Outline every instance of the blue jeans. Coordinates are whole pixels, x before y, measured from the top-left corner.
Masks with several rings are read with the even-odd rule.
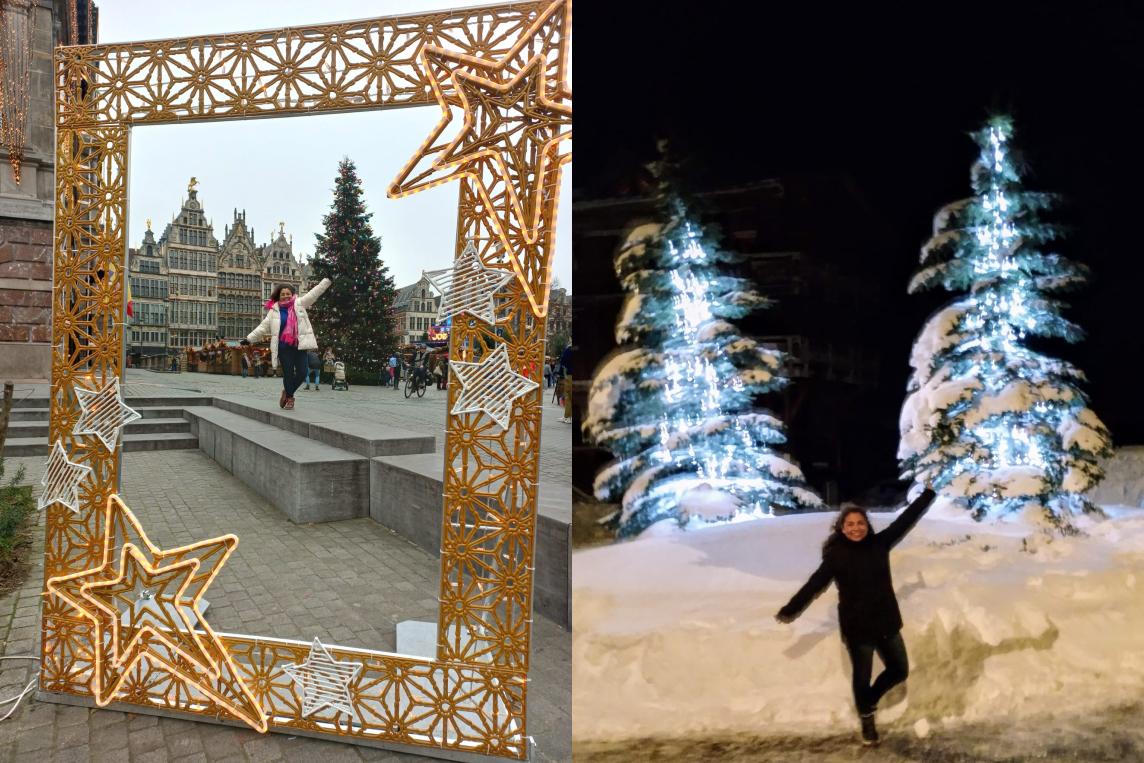
[[[320,378],[319,373],[320,369],[316,368],[310,368],[307,375],[306,380],[306,384],[313,383],[317,386],[319,384]]]
[[[909,671],[908,660],[904,643],[900,632],[871,643],[846,643],[853,669],[852,685],[856,706],[860,714],[874,713],[878,702],[884,694],[898,684],[906,680]],[[874,652],[877,652],[885,667],[883,671],[871,685],[872,661]]]

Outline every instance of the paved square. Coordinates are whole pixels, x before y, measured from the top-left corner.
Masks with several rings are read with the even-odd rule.
[[[324,643],[394,651],[397,622],[409,619],[436,620],[439,561],[369,518],[316,525],[296,525],[197,449],[128,453],[123,456],[123,496],[156,545],[169,547],[229,532],[239,535],[240,545],[207,593],[207,620],[218,631],[271,635],[307,641],[319,636]],[[29,760],[252,761],[424,760],[419,757],[278,734],[260,735],[252,731],[110,711],[26,701],[14,717],[0,724],[0,763]],[[571,760],[570,673],[571,634],[541,616],[534,619],[528,732],[538,740],[537,761]],[[438,436],[438,453],[443,447],[445,393],[430,389],[424,398],[406,400],[399,390],[354,386],[346,393],[323,388],[298,391],[298,406],[320,406],[326,412]],[[203,393],[244,399],[277,399],[281,380],[190,374],[160,374],[132,369],[127,376],[128,397]],[[42,572],[43,514],[36,532],[35,566],[22,589],[0,598],[0,654],[35,654]],[[547,402],[552,391],[547,389],[540,468],[542,481],[570,485],[570,427],[557,421],[562,411]],[[0,662],[0,700],[16,694],[34,672],[33,663],[5,661]],[[8,458],[9,475],[21,464],[27,467],[26,481],[38,489],[44,458]]]

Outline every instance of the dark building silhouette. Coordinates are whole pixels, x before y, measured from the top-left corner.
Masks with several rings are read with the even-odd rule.
[[[887,287],[880,260],[891,239],[850,177],[837,175],[799,175],[697,193],[704,226],[719,228],[723,247],[741,255],[740,274],[751,278],[759,291],[776,302],[772,308],[760,310],[739,322],[746,333],[789,354],[785,373],[793,382],[782,393],[759,399],[759,406],[771,409],[785,421],[789,440],[786,449],[803,469],[809,482],[829,504],[860,495],[877,501],[876,490],[896,492],[897,408],[902,398],[878,393],[886,384],[904,392],[905,378],[884,378],[883,368],[898,368],[903,359],[883,359],[877,326],[884,325],[882,294]],[[614,274],[613,256],[631,226],[657,220],[651,195],[601,199],[578,198],[573,205],[575,378],[574,485],[588,493],[597,468],[611,460],[611,454],[582,441],[578,413],[585,408],[594,370],[616,348],[613,328],[625,295]]]

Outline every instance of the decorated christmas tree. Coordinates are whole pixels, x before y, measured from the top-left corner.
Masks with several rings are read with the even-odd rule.
[[[786,441],[781,422],[768,412],[755,409],[756,396],[780,389],[787,381],[779,374],[783,355],[743,336],[732,321],[768,303],[742,279],[727,273],[734,256],[720,249],[692,215],[676,177],[678,169],[664,157],[650,167],[658,182],[658,222],[635,227],[616,254],[615,269],[627,296],[616,330],[617,343],[626,347],[601,366],[593,380],[584,428],[588,437],[618,459],[601,471],[594,486],[599,499],[623,504],[616,521],[618,537],[635,536],[655,524],[668,528],[770,515],[777,508],[793,510],[822,506],[818,497],[808,489],[800,469],[774,447]]]
[[[1013,123],[1007,118],[995,118],[973,136],[981,149],[971,173],[974,197],[947,205],[935,216],[933,236],[921,251],[921,266],[909,285],[910,292],[939,287],[962,294],[930,318],[915,343],[911,358],[912,373],[900,421],[901,437],[899,456],[905,477],[921,482],[926,476],[978,519],[1031,509],[1061,529],[1071,528],[1070,515],[1093,508],[1082,494],[1104,477],[1097,458],[1111,453],[1110,436],[1078,386],[1085,379],[1081,370],[1036,350],[1035,339],[1057,338],[1076,342],[1082,331],[1062,315],[1063,304],[1048,295],[1085,283],[1086,269],[1045,249],[1060,233],[1040,217],[1055,201],[1051,195],[1023,190],[1018,165],[1010,150]]]
[[[392,278],[380,257],[380,239],[374,236],[362,198],[361,184],[352,161],[346,157],[339,165],[331,211],[324,218],[325,233],[316,235],[317,242],[311,265],[315,278],[331,278],[336,284],[308,311],[316,333],[322,345],[331,344],[337,348],[338,359],[344,361],[351,372],[367,372],[375,378],[398,345],[391,314],[396,294]]]

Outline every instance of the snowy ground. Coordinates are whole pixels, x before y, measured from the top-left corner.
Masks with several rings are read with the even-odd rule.
[[[798,740],[852,740],[855,723],[848,681],[849,665],[838,634],[833,586],[792,625],[775,623],[773,615],[815,568],[832,514],[812,514],[754,521],[575,552],[573,570],[573,694],[574,742],[601,755],[636,739],[677,740],[684,758],[709,757],[711,740],[784,739],[806,752]],[[1048,726],[1067,738],[1069,724],[1090,725],[1144,701],[1144,509],[1111,505],[1108,520],[1084,524],[1085,537],[1050,538],[1025,525],[980,525],[935,507],[893,553],[892,562],[912,669],[907,689],[898,688],[883,701],[879,719],[901,745],[959,739],[959,730],[1021,728],[1024,723]],[[1144,475],[1143,451],[1124,453],[1116,476]],[[1144,481],[1136,477],[1108,489],[1139,506]],[[875,529],[889,524],[891,514],[874,514]],[[1144,740],[1138,735],[1117,743],[1132,746]],[[960,759],[952,746],[944,760]]]
[[[1076,714],[1063,707],[1055,717],[1023,718],[1019,727],[1003,721],[958,724],[947,729],[935,729],[925,740],[908,733],[890,733],[876,749],[859,747],[854,733],[821,733],[811,736],[762,736],[763,728],[758,733],[696,739],[658,739],[597,743],[576,743],[572,749],[576,763],[632,763],[636,761],[718,761],[722,763],[919,763],[1013,763],[1029,761],[1129,763],[1144,760],[1144,730],[1140,725],[1144,704],[1106,709],[1098,714]]]

